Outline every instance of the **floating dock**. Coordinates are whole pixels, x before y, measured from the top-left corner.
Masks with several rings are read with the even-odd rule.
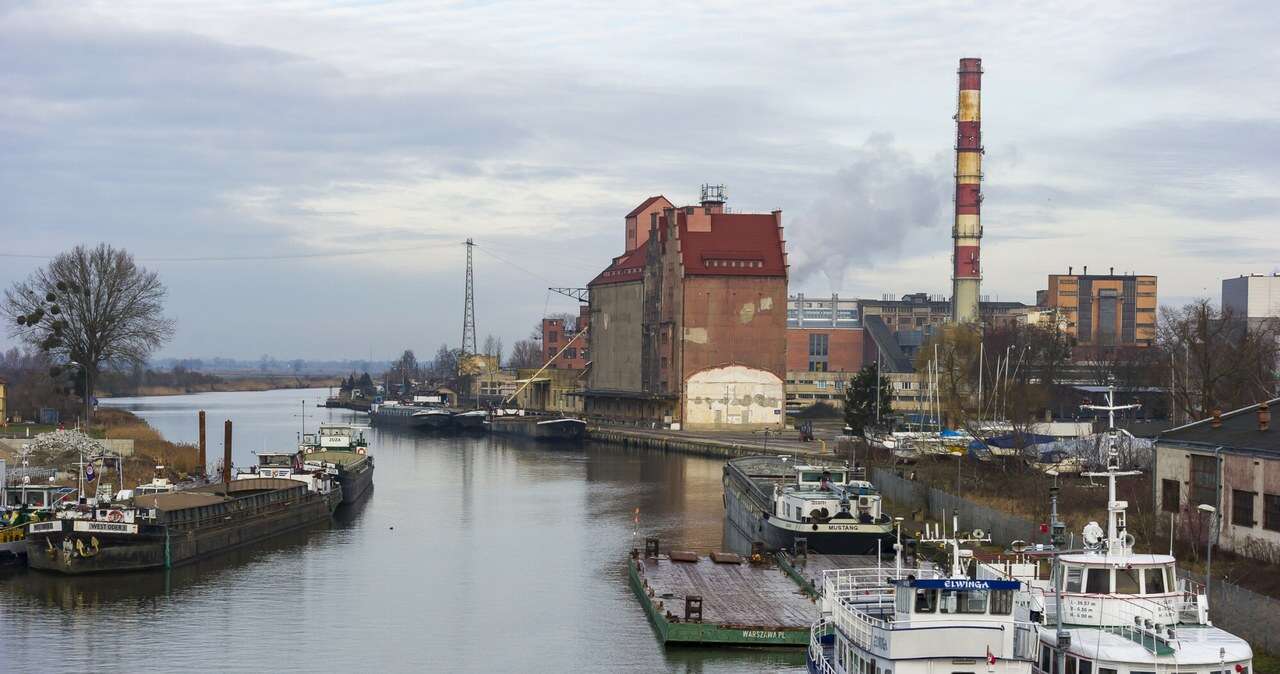
[[[628,565],[630,584],[664,644],[804,647],[808,645],[810,626],[819,618],[819,609],[814,600],[787,572],[767,558],[760,564],[731,553],[713,553],[709,556],[701,556],[691,552],[673,551],[669,554],[658,554],[656,540],[648,539],[644,556],[634,550]]]

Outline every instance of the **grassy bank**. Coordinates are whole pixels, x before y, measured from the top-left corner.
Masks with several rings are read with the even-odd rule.
[[[129,439],[134,441],[134,455],[125,459],[124,466],[126,487],[148,482],[155,473],[156,466],[163,465],[167,476],[171,479],[178,480],[196,474],[199,468],[198,449],[195,445],[167,441],[161,434],[139,417],[128,411],[108,408],[96,411],[92,430],[93,435],[113,439]]]

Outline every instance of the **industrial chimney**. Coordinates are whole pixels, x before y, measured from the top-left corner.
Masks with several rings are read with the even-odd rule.
[[[955,217],[953,231],[953,264],[952,320],[956,322],[973,322],[979,320],[979,303],[981,276],[980,257],[980,244],[982,229],[980,220],[982,163],[980,83],[982,74],[981,59],[965,58],[960,60],[958,103],[956,118],[957,126],[955,184]]]

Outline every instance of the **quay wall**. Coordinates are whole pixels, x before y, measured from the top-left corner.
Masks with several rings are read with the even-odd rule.
[[[915,481],[905,479],[886,469],[874,468],[871,472],[871,480],[886,498],[898,505],[940,521],[954,513],[959,515],[961,529],[982,528],[991,534],[994,543],[1006,545],[1016,539],[1031,542],[1044,540],[1037,523],[996,510]],[[1242,637],[1254,647],[1272,653],[1280,653],[1280,601],[1215,578],[1210,589],[1210,618],[1216,626]],[[1179,576],[1203,585],[1206,577],[1178,568]]]
[[[642,432],[616,428],[589,427],[587,432],[588,440],[622,446],[727,459],[765,454],[774,455],[787,455],[800,459],[826,463],[835,461],[838,457],[830,453],[799,450],[791,446],[771,444],[766,453],[759,442],[743,443],[690,436],[682,436],[671,433]]]

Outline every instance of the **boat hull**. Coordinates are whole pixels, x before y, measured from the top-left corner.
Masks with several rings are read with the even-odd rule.
[[[531,416],[506,416],[492,418],[489,423],[490,432],[526,437],[545,442],[569,444],[580,444],[586,439],[586,423],[576,419],[548,419]]]
[[[345,467],[339,471],[337,478],[342,490],[342,496],[340,505],[349,505],[357,502],[363,498],[372,486],[373,482],[374,465],[372,457],[367,457],[366,461],[350,469]]]
[[[422,430],[435,431],[440,431],[452,429],[454,425],[452,415],[445,413],[437,414],[420,414],[412,417],[416,422],[413,426]]]
[[[107,572],[123,572],[172,567],[204,559],[328,519],[343,497],[339,488],[327,494],[308,493],[290,502],[267,498],[255,499],[237,499],[222,510],[193,513],[198,524],[108,524],[88,522],[97,528],[91,531],[77,530],[84,520],[55,520],[58,526],[27,534],[27,557],[29,566],[37,570],[72,575]]]

